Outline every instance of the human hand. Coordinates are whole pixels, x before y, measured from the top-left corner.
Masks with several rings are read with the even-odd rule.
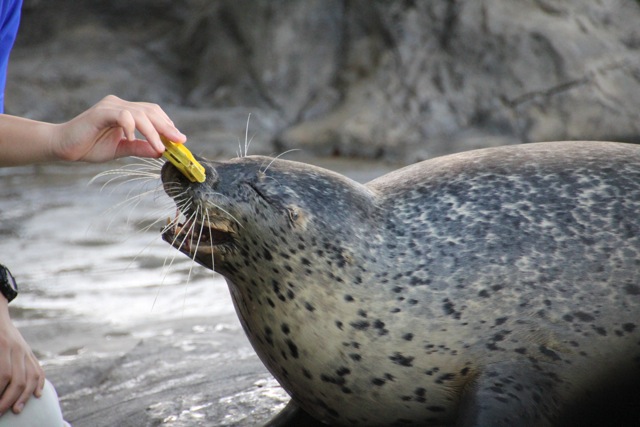
[[[157,104],[125,101],[113,95],[109,95],[89,109],[67,122],[57,125],[52,137],[51,145],[56,157],[62,160],[96,162],[103,162],[126,156],[153,157],[161,157],[164,147],[159,137],[160,133],[172,141],[181,143],[186,141],[186,137],[180,133],[166,113]],[[137,139],[135,133],[136,129],[145,139]]]
[[[40,397],[44,386],[45,374],[37,359],[20,333],[13,324],[9,316],[8,301],[0,294],[0,414],[4,414],[10,407],[15,414],[21,411],[31,395]]]

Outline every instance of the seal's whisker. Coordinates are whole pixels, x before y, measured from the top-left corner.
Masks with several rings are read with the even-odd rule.
[[[135,195],[131,195],[121,202],[120,202],[106,210],[103,214],[111,214],[118,211],[121,211],[128,207],[130,208],[129,212],[127,215],[126,223],[129,224],[131,220],[131,216],[134,210],[142,201],[144,197],[150,194],[155,193],[160,189],[155,188],[143,192],[139,194]],[[107,227],[108,230],[117,218],[114,214]]]
[[[191,229],[195,223],[193,220],[196,214],[197,213],[193,212],[190,217],[186,218],[185,224],[189,224],[189,228],[178,245],[176,246],[176,244],[180,238],[180,233],[176,232],[174,235],[174,238],[170,245],[176,247],[180,252],[189,238]],[[163,269],[170,269],[175,259],[175,254],[168,266],[167,267],[166,260],[165,258],[165,262],[163,265]],[[174,225],[177,229],[179,222],[175,220]]]
[[[163,284],[171,268],[172,267],[179,252],[168,251],[166,256],[163,262],[162,269],[164,273],[161,285]],[[165,226],[164,226],[160,236],[164,234],[165,230],[171,228],[175,228],[179,227],[181,212],[179,208],[177,210],[177,214],[172,220],[171,217]],[[178,240],[178,233],[175,233],[173,241],[170,243],[172,247]],[[153,301],[151,310],[155,305],[160,291],[159,289]],[[180,245],[180,249],[184,243],[184,239]],[[171,259],[167,264],[167,262],[170,257]]]
[[[187,238],[191,240],[195,232],[196,224],[200,223],[200,229],[197,240],[194,247],[192,251],[193,255],[190,257],[192,261],[189,268],[186,281],[183,300],[183,313],[186,305],[188,286],[191,279],[193,268],[196,264],[196,255],[200,246],[201,241],[204,228],[204,223],[203,218],[199,221],[199,217],[203,217],[200,206],[199,205],[192,215],[193,221],[188,222],[190,223],[189,229],[185,235],[185,241]]]
[[[153,162],[143,159],[137,159],[143,161],[140,163],[134,163],[126,165],[122,167],[101,172],[95,176],[89,181],[89,185],[93,184],[98,179],[108,176],[115,176],[111,179],[117,179],[121,177],[130,177],[134,176],[141,177],[147,177],[155,179],[161,178],[160,177],[161,162],[160,164],[155,158]],[[102,186],[104,187],[112,181],[110,180]]]
[[[159,218],[155,220],[141,229],[140,231],[143,232],[148,232],[154,227],[162,222],[163,220],[162,216],[158,214],[159,215],[154,215],[154,216]],[[163,212],[167,210],[165,209],[161,209],[163,210],[158,209],[157,212]],[[175,218],[174,220],[170,220],[170,222],[175,221]],[[173,205],[174,204],[170,205],[173,206]]]
[[[160,175],[154,174],[138,174],[140,173],[133,174],[129,173],[125,174],[124,173],[120,174],[112,173],[108,175],[116,175],[108,180],[101,186],[100,191],[104,191],[107,186],[111,186],[113,182],[119,181],[117,184],[112,186],[111,189],[112,192],[120,186],[126,184],[133,182],[142,181],[142,182],[149,181],[153,181],[158,179]],[[90,184],[94,181],[93,179],[88,183]],[[128,179],[120,180],[123,178],[127,178]],[[106,174],[102,176],[107,176]],[[96,176],[94,179],[98,177]]]
[[[212,203],[212,204],[214,207],[227,215],[234,221],[238,224],[239,227],[244,228],[243,226],[237,218],[236,218],[230,213],[217,204],[216,203]]]
[[[165,164],[165,160],[161,158],[153,158],[135,157],[135,159],[143,163],[139,163],[139,164],[143,165],[147,165],[155,167],[160,168]]]
[[[112,169],[105,171],[99,173],[90,180],[90,184],[101,177],[113,175],[131,175],[142,174],[159,176],[160,170],[158,167],[139,163],[141,164],[134,164],[126,165],[120,168]]]
[[[289,153],[296,151],[300,151],[300,149],[295,148],[286,151],[278,155],[271,160],[271,161],[263,171],[260,172],[263,174],[265,174],[274,161],[283,156]]]
[[[214,268],[215,264],[214,249],[214,245],[213,234],[211,228],[208,228],[209,234],[209,243],[211,251],[211,258],[212,266],[211,270],[215,277],[215,270]],[[205,210],[204,212],[205,214],[207,223],[211,223],[209,212]]]
[[[248,116],[245,131],[245,138],[244,153],[244,157],[248,157],[248,151],[251,141],[253,138],[253,136],[250,140],[248,137],[249,126],[251,115],[249,112]]]

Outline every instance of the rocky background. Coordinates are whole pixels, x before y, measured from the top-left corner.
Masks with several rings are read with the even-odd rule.
[[[423,1],[321,0],[296,1],[276,0],[25,0],[19,37],[11,59],[7,99],[8,113],[52,121],[68,120],[110,92],[130,100],[145,100],[160,103],[189,138],[192,149],[209,156],[234,156],[251,113],[249,128],[253,152],[270,154],[297,147],[312,155],[357,157],[407,163],[442,154],[486,146],[559,139],[640,141],[640,2],[631,0],[448,0]]]

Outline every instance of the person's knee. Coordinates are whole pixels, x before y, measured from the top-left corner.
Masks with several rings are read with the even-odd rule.
[[[0,417],[0,427],[62,427],[67,425],[63,419],[57,394],[52,384],[46,379],[41,398],[31,397],[27,402],[22,412],[17,415],[10,411]]]

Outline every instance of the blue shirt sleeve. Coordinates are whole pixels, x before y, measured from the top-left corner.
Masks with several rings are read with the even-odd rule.
[[[4,101],[7,71],[9,56],[16,37],[20,21],[20,15],[22,4],[22,0],[0,0],[0,113],[4,113]]]

